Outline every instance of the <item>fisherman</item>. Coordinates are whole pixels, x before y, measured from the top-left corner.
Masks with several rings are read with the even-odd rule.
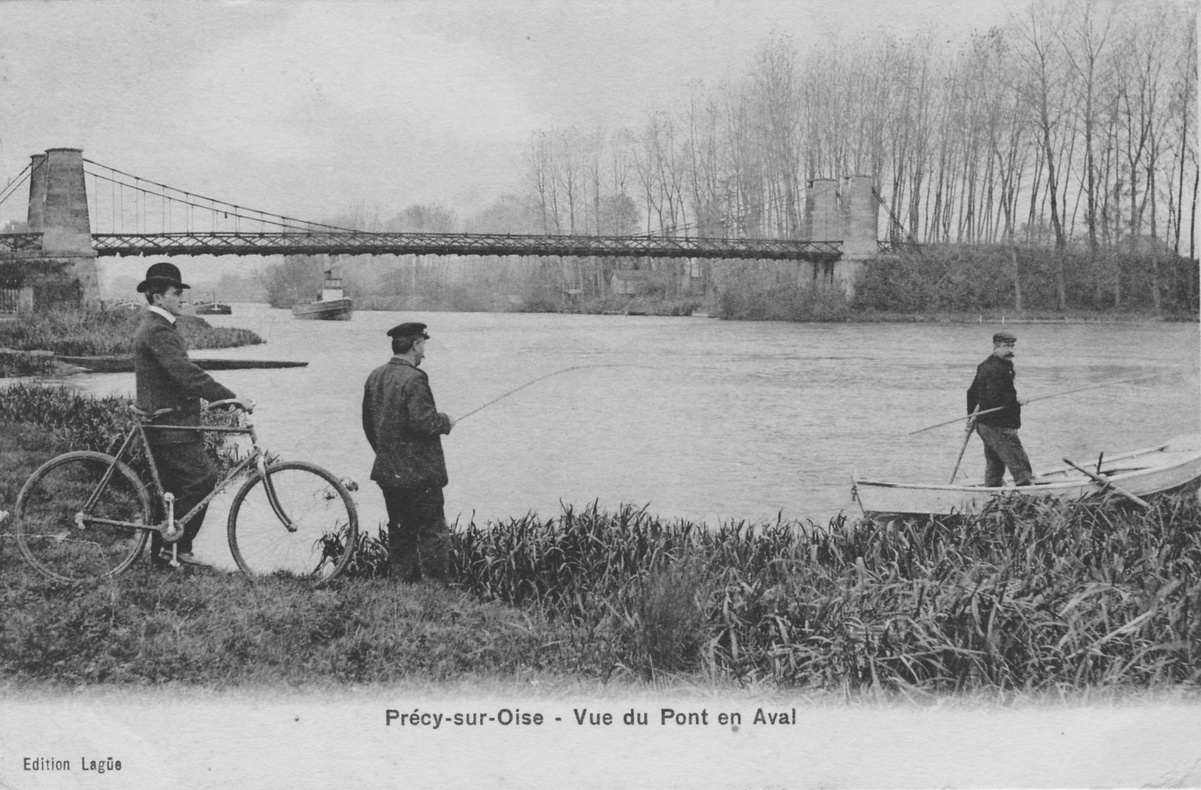
[[[172,411],[156,421],[155,425],[200,426],[200,398],[212,401],[236,398],[234,394],[189,359],[184,341],[176,326],[177,317],[183,313],[182,290],[190,287],[181,281],[180,270],[171,262],[151,264],[136,291],[145,295],[148,307],[134,338],[136,405],[146,413],[169,407]],[[215,487],[218,475],[215,465],[206,453],[202,433],[192,430],[155,430],[146,431],[150,451],[160,474],[164,490],[175,495],[174,514],[180,518],[202,501]],[[193,555],[193,542],[204,521],[206,509],[202,509],[188,523],[184,533],[176,543],[176,559],[180,565],[203,568],[209,565]],[[167,565],[172,559],[171,551],[158,532],[153,532],[151,544],[151,561],[157,566]]]
[[[393,355],[389,362],[373,370],[366,381],[362,409],[363,429],[376,457],[370,476],[382,489],[388,516],[389,576],[407,583],[428,579],[442,585],[448,582],[449,533],[444,514],[443,487],[449,482],[440,436],[449,433],[455,423],[447,414],[437,411],[425,371],[419,370],[429,336],[424,323],[403,323],[389,330]]]
[[[985,485],[989,487],[1002,487],[1004,471],[1008,468],[1017,486],[1031,485],[1031,466],[1018,434],[1021,423],[1021,402],[1017,397],[1014,383],[1015,373],[1013,361],[1016,336],[1007,331],[1000,331],[993,335],[993,350],[990,356],[978,366],[975,378],[967,391],[967,409],[969,416],[965,427],[968,433],[975,429],[983,442],[986,464]],[[976,417],[971,416],[976,410],[983,412],[998,409]]]

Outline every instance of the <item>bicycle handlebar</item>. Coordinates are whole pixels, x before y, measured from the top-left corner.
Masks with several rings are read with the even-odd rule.
[[[253,401],[248,399],[239,399],[233,398],[209,402],[206,408],[210,410],[229,407],[239,409],[247,413],[252,413],[255,405]]]

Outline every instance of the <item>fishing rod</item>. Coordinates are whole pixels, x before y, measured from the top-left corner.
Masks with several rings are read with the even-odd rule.
[[[571,366],[533,379],[493,399],[455,419],[456,424],[468,417],[501,400],[523,389],[543,380],[569,372],[577,370],[593,368],[629,367],[652,369],[649,366],[623,363],[615,363],[611,364],[595,364]]]
[[[1162,375],[1157,373],[1135,378],[1112,382],[1106,382],[1073,389],[1061,392],[1031,398],[1023,402],[1022,405],[1028,404],[1037,401],[1058,397],[1087,390],[1147,380]],[[909,435],[913,435],[939,427],[958,422],[971,418],[981,416],[1007,408],[1009,406],[1002,406],[975,412],[974,414],[962,416],[910,432]]]

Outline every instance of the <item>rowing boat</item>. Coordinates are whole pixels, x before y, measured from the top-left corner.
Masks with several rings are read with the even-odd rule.
[[[978,511],[997,498],[1032,499],[1052,501],[1075,500],[1098,494],[1107,489],[1142,497],[1181,489],[1196,489],[1201,482],[1201,435],[1193,434],[1176,437],[1160,445],[1108,457],[1101,455],[1102,463],[1094,474],[1105,478],[1110,485],[1096,480],[1069,464],[1035,474],[1030,486],[985,487],[982,483],[939,485],[884,482],[854,478],[852,494],[865,513],[871,515],[945,515]]]

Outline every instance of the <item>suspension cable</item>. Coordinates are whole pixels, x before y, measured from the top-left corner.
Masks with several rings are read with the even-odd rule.
[[[186,199],[170,198],[178,202],[182,202],[192,207],[213,209],[200,203],[191,202],[193,198],[199,200],[230,207],[237,217],[239,211],[245,211],[271,217],[281,221],[271,222],[260,219],[263,224],[276,225],[287,228],[295,225],[354,233],[355,230],[326,223],[315,222],[263,211],[195,193],[191,193],[150,179],[145,179],[112,167],[84,158],[84,162],[122,176],[151,184],[162,189],[183,194]],[[99,176],[108,180],[116,180],[103,176]]]

